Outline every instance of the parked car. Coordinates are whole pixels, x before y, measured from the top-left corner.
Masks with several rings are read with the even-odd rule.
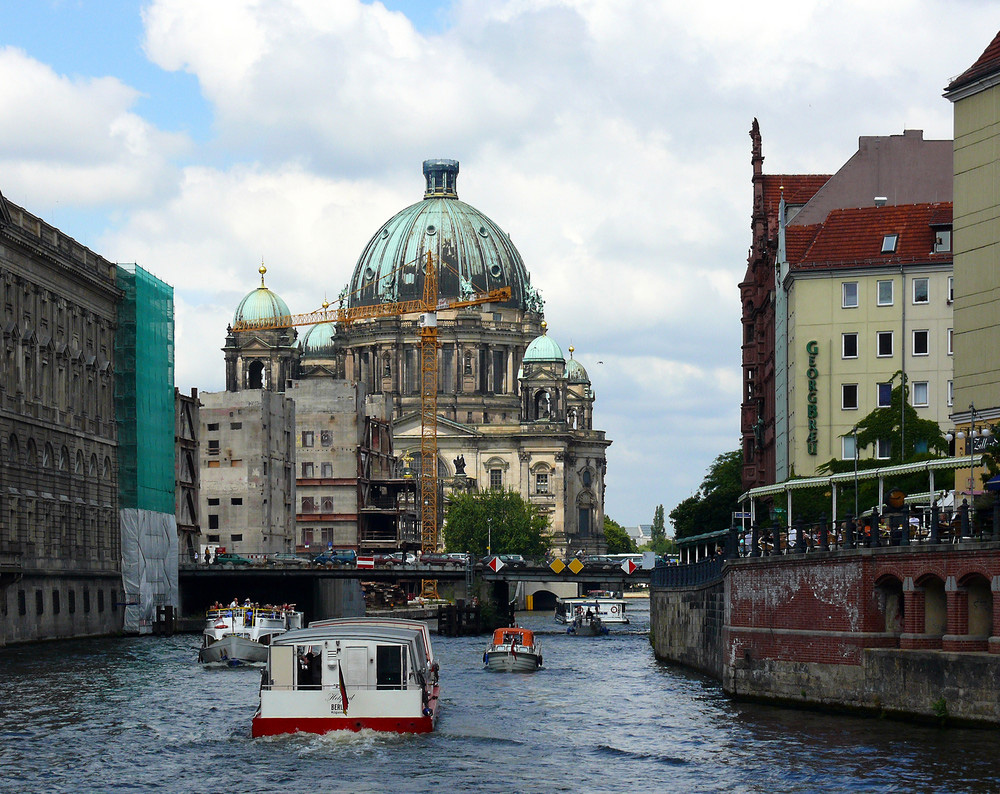
[[[270,554],[267,559],[268,564],[285,566],[296,565],[309,565],[311,560],[293,553],[279,553]]]
[[[357,560],[357,554],[355,550],[331,550],[315,556],[312,560],[313,564],[325,566],[336,565],[355,565]]]
[[[379,566],[391,567],[394,566],[411,565],[416,563],[417,559],[414,553],[406,552],[404,557],[404,552],[395,552],[391,553],[374,554],[374,565]]]
[[[527,567],[527,562],[523,556],[519,554],[494,554],[483,557],[480,561],[480,565],[485,567],[493,557],[498,557],[506,566],[517,567]]]
[[[456,553],[433,553],[423,554],[419,559],[420,563],[431,566],[462,567],[466,566],[469,555],[465,553]]]
[[[229,564],[239,566],[250,566],[259,564],[253,560],[234,553],[216,553],[214,560],[214,564]]]
[[[585,568],[608,570],[620,567],[622,561],[606,555],[591,555],[583,558],[582,562]]]

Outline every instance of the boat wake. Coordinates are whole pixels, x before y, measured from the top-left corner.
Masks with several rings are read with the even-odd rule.
[[[624,750],[606,745],[597,745],[597,751],[602,754],[606,754],[618,757],[642,760],[649,760],[658,763],[670,766],[685,766],[691,762],[687,759],[653,753],[639,752]]]

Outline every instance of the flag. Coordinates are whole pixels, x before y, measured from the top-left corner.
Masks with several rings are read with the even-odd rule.
[[[342,701],[342,712],[346,715],[348,711],[348,699],[346,687],[343,675],[342,666],[338,664],[339,684]]]

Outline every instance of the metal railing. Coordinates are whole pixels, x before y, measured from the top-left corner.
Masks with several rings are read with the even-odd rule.
[[[698,562],[686,564],[661,566],[654,569],[651,575],[651,587],[690,587],[708,584],[721,579],[722,569],[725,559],[724,554]]]

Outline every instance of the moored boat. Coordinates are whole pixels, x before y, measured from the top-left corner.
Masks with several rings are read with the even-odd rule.
[[[206,624],[203,633],[203,644],[198,656],[200,663],[220,663],[236,666],[249,663],[261,663],[267,660],[267,648],[274,638],[290,630],[302,628],[303,614],[287,606],[261,606],[248,604],[244,606],[216,607],[207,610]]]
[[[506,672],[533,672],[542,666],[542,655],[540,647],[532,631],[517,627],[495,629],[490,645],[484,653],[483,658],[484,666],[491,671]]]
[[[267,664],[260,693],[260,703],[252,722],[252,737],[304,732],[320,734],[337,730],[358,731],[364,729],[403,733],[432,732],[437,722],[439,698],[438,666],[433,656],[428,628],[424,622],[401,619],[340,618],[313,622],[307,628],[285,633],[269,645]]]

